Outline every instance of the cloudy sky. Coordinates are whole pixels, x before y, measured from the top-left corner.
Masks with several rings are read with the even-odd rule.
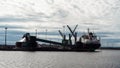
[[[119,46],[120,38],[120,22],[120,0],[0,0],[0,43],[3,44],[4,44],[4,39],[5,27],[8,27],[8,34],[7,36],[8,44],[13,44],[20,39],[23,34],[27,32],[29,32],[33,35],[35,35],[35,30],[37,29],[39,38],[45,38],[46,36],[46,29],[47,31],[47,38],[52,40],[56,40],[56,39],[60,40],[61,38],[59,35],[58,30],[64,31],[63,30],[63,26],[69,25],[70,27],[74,28],[77,23],[79,25],[76,31],[80,33],[79,35],[87,31],[85,30],[88,28],[90,28],[92,32],[93,31],[99,36],[101,37],[103,46]],[[67,28],[68,27],[65,27],[65,31],[68,33],[69,32]]]

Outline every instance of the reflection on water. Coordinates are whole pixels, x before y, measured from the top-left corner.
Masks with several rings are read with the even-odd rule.
[[[92,52],[48,52],[42,51],[30,52],[14,51],[0,51],[0,68],[120,68],[120,50],[98,50],[100,51]]]

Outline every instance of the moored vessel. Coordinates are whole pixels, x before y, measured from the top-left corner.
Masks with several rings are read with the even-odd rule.
[[[79,51],[83,50],[86,51],[84,50],[89,51],[93,51],[99,48],[100,48],[101,44],[100,42],[100,38],[98,37],[97,36],[95,33],[89,31],[89,30],[88,28],[88,32],[79,37],[79,40],[77,40],[78,36],[77,38],[77,32],[75,32],[76,29],[78,25],[76,25],[76,26],[73,31],[67,24],[67,26],[71,33],[70,32],[69,37],[70,38],[66,39],[66,35],[64,34],[59,30],[59,32],[62,38],[63,38],[62,41],[63,42],[58,42],[44,39],[36,38],[36,36],[32,36],[28,33],[27,32],[24,36],[23,34],[22,41],[20,42],[16,42],[16,48],[14,49],[22,49],[20,50],[27,48],[25,49],[40,51],[38,50],[50,51],[48,50],[53,51]],[[51,45],[46,45],[48,46],[42,45],[42,46],[36,42],[43,42],[53,44]],[[73,40],[71,40],[72,35],[74,37],[74,43],[72,43]]]

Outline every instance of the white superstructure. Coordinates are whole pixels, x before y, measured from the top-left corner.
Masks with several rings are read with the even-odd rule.
[[[89,33],[89,29],[88,29],[88,33],[81,36],[80,41],[85,44],[100,44],[100,38],[97,37],[94,33],[90,32]]]

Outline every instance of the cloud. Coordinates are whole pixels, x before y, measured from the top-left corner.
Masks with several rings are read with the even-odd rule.
[[[120,39],[119,32],[120,34],[119,28],[120,28],[119,24],[120,20],[120,1],[118,0],[91,0],[93,1],[87,0],[11,0],[0,0],[0,11],[1,9],[0,16],[0,31],[3,33],[1,34],[3,37],[4,31],[4,27],[8,27],[9,28],[9,32],[11,36],[10,38],[15,38],[17,41],[18,37],[14,37],[15,36],[18,34],[20,34],[20,35],[25,32],[32,32],[30,33],[34,34],[36,28],[37,30],[38,28],[39,34],[44,34],[45,29],[49,29],[48,35],[49,33],[50,37],[51,35],[55,36],[60,34],[57,34],[57,30],[61,29],[62,31],[62,26],[69,25],[73,28],[77,23],[79,26],[77,30],[79,33],[80,31],[79,35],[80,35],[85,32],[86,32],[86,29],[89,28],[103,38],[103,40],[108,42],[112,42],[111,39],[112,40],[117,43],[118,42],[114,41],[115,39],[118,40]],[[67,29],[66,27],[66,30],[68,33]],[[3,39],[0,40],[4,40],[4,37]],[[109,39],[110,39],[110,41],[108,41]]]
[[[1,19],[0,17],[0,22],[21,22],[30,21],[28,19],[20,18],[15,17],[17,18],[14,17],[2,17]]]

